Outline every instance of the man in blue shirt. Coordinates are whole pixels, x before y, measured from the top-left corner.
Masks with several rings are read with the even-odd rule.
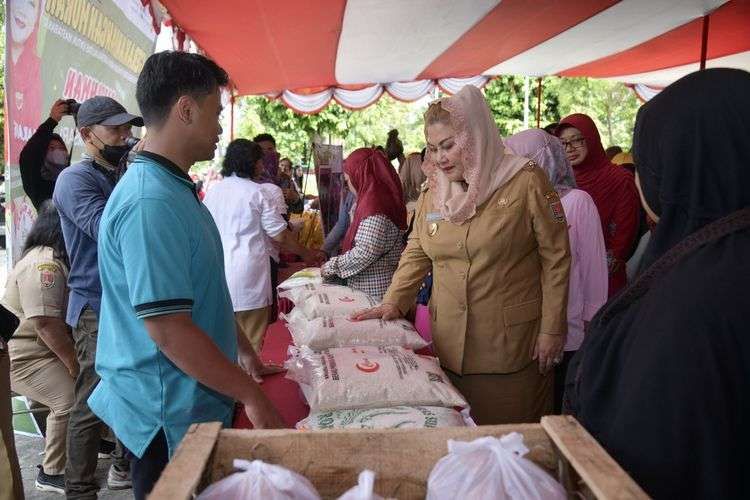
[[[134,494],[137,500],[148,494],[191,423],[219,420],[230,425],[235,400],[242,403],[255,428],[284,427],[280,417],[258,386],[255,375],[263,368],[244,336],[237,335],[231,299],[225,279],[221,238],[211,215],[200,202],[188,172],[194,162],[212,159],[221,130],[219,123],[221,109],[220,88],[229,82],[225,71],[202,55],[179,52],[160,52],[149,57],[139,77],[136,96],[148,130],[144,146],[114,190],[102,218],[99,243],[99,260],[103,289],[97,368],[102,380],[88,401],[91,407],[113,430],[130,452]],[[247,371],[237,366],[237,358]]]
[[[65,474],[66,492],[68,499],[95,499],[99,487],[95,479],[102,424],[100,419],[89,408],[87,400],[99,380],[94,368],[101,295],[101,288],[97,258],[97,243],[101,217],[106,203],[116,183],[116,166],[129,149],[125,141],[131,137],[131,126],[144,126],[141,118],[128,113],[123,106],[110,97],[96,96],[82,103],[75,118],[86,150],[81,160],[62,171],[58,177],[53,194],[53,200],[59,211],[64,239],[70,262],[68,285],[70,290],[66,321],[72,327],[80,370],[75,387],[75,403],[70,412],[67,436],[67,460]],[[108,476],[108,484],[111,489],[130,488],[129,463],[118,450]]]

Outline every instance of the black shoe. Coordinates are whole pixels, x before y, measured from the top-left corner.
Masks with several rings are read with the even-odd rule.
[[[98,455],[98,459],[106,459],[111,458],[111,454],[115,451],[115,443],[102,439],[99,444]]]
[[[35,486],[37,490],[59,493],[64,496],[65,492],[65,485],[64,474],[53,475],[49,475],[45,473],[41,465],[37,465],[38,469],[39,469],[37,477],[35,481]]]

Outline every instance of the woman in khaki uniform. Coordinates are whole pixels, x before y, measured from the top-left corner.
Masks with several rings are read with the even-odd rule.
[[[543,171],[530,160],[506,153],[481,91],[468,85],[456,95],[433,103],[425,114],[425,129],[428,146],[427,166],[429,187],[424,189],[417,206],[412,233],[382,305],[355,315],[355,319],[402,317],[411,307],[418,287],[428,270],[433,268],[434,286],[430,304],[434,349],[452,381],[471,404],[473,417],[481,424],[533,422],[552,410],[553,367],[561,357],[567,329],[566,317],[570,255],[567,226],[560,200]]]
[[[65,314],[68,295],[67,282],[68,258],[65,250],[59,216],[52,201],[48,200],[41,205],[37,219],[26,240],[22,257],[9,275],[2,304],[22,321],[8,344],[10,357],[11,387],[13,391],[37,401],[50,409],[47,424],[45,455],[35,482],[36,489],[64,494],[64,474],[67,458],[66,450],[68,417],[74,400],[74,382],[79,370],[70,329],[65,323]]]

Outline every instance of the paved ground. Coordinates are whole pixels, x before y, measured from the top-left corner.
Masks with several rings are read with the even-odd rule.
[[[62,496],[54,493],[39,491],[35,489],[34,482],[37,472],[36,465],[41,464],[44,445],[43,437],[29,437],[16,434],[16,444],[22,471],[25,495],[27,500],[40,500],[44,499],[49,500],[63,498]],[[133,499],[132,490],[111,491],[106,488],[106,476],[110,464],[110,460],[104,460],[100,459],[97,471],[97,478],[103,487],[99,494],[99,498],[104,499],[120,500]]]

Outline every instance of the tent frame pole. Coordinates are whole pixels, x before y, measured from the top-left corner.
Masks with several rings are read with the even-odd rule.
[[[230,89],[230,142],[234,140],[235,126],[234,128],[235,116],[235,96],[234,89]]]
[[[701,51],[700,69],[701,71],[706,69],[707,49],[708,44],[709,26],[710,15],[705,15],[703,18],[702,30]]]
[[[537,96],[536,119],[536,124],[537,128],[541,128],[541,106],[542,86],[542,82],[543,78],[538,76],[537,83]]]

